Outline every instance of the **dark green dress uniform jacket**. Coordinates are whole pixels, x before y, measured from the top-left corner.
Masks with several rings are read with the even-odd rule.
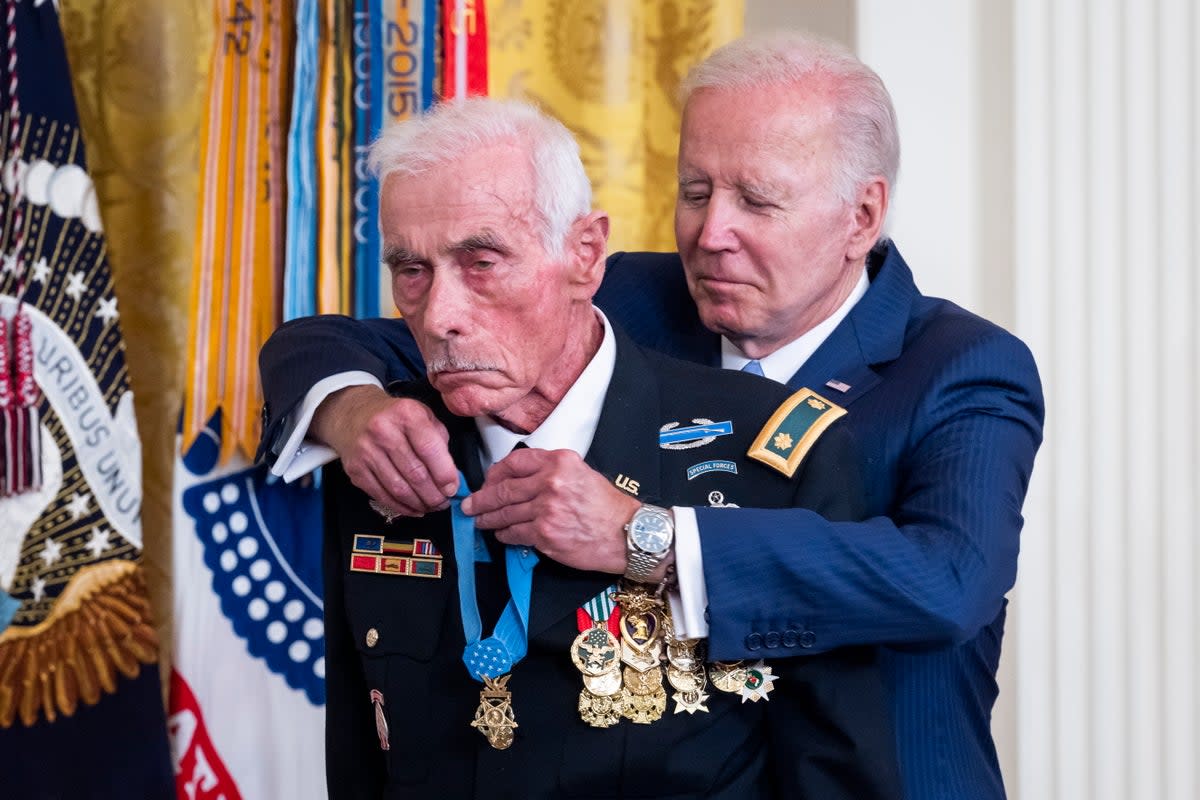
[[[685,798],[858,800],[899,797],[892,728],[875,648],[846,649],[805,657],[801,629],[765,630],[761,632],[790,646],[775,651],[802,654],[768,661],[778,678],[767,702],[746,702],[708,686],[710,713],[676,714],[671,700],[661,720],[646,726],[625,720],[610,729],[594,729],[581,721],[577,707],[582,680],[568,653],[578,631],[575,610],[616,581],[617,576],[573,570],[543,558],[534,571],[528,654],[513,670],[509,685],[518,726],[510,749],[496,751],[470,725],[481,686],[470,678],[462,661],[464,642],[448,512],[386,524],[335,466],[328,471],[325,561],[327,665],[327,768],[330,798]],[[793,478],[746,455],[756,437],[792,392],[755,376],[697,366],[643,350],[617,331],[617,362],[587,463],[629,489],[636,480],[638,500],[668,506],[722,503],[761,508],[806,506],[834,520],[860,517],[863,493],[856,454],[844,424],[836,422],[818,438]],[[348,570],[354,534],[382,534],[394,542],[429,539],[443,556],[441,578],[373,574]],[[486,533],[492,561],[475,565],[484,636],[489,635],[508,597],[502,548]],[[698,421],[731,422],[733,432],[685,449],[660,448],[658,431],[665,425],[691,426]],[[448,417],[456,459],[474,489],[481,481],[477,436],[472,421]],[[388,730],[389,750],[381,750],[372,690]],[[720,461],[719,469],[691,468]]]

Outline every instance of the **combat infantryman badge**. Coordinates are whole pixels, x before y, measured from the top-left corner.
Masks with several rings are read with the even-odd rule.
[[[513,742],[513,729],[518,727],[511,703],[511,694],[506,687],[511,676],[507,674],[494,679],[483,675],[484,688],[480,692],[480,702],[471,725],[482,733],[493,748],[500,750],[507,749]]]
[[[715,422],[702,418],[693,418],[693,426],[679,427],[679,422],[671,422],[661,426],[659,436],[659,444],[662,449],[677,450],[698,448],[714,441],[717,437],[729,435],[733,433],[732,421]]]

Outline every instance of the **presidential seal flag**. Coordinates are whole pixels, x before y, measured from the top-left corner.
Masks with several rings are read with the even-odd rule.
[[[45,0],[6,0],[0,4],[0,328],[0,412],[4,425],[2,449],[3,490],[0,494],[0,777],[5,797],[171,797],[174,791],[157,663],[158,653],[141,566],[141,458],[115,297],[96,194],[87,169],[56,7]]]

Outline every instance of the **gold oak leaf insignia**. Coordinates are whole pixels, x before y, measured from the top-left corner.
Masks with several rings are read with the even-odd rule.
[[[817,410],[824,410],[828,407],[826,404],[815,398],[810,398],[806,401],[808,405]]]
[[[773,440],[773,445],[780,450],[790,450],[793,444],[792,438],[789,434],[781,432],[776,435]]]

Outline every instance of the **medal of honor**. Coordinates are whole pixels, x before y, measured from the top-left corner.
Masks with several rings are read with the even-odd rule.
[[[511,703],[511,693],[506,689],[510,675],[504,675],[495,679],[483,677],[484,688],[480,692],[480,702],[471,725],[482,733],[493,748],[500,750],[507,749],[513,742],[513,729],[518,727]]]
[[[480,549],[473,520],[461,511],[461,502],[467,491],[466,477],[459,473],[459,491],[451,502],[451,521],[460,608],[464,640],[463,661],[470,676],[483,684],[477,709],[471,726],[482,733],[493,748],[503,750],[511,746],[514,739],[513,731],[517,726],[507,685],[511,676],[510,671],[528,652],[528,624],[532,586],[532,574],[539,558],[530,548],[505,547],[505,562],[509,599],[491,635],[484,638],[475,585],[476,562],[487,555],[486,548]]]

